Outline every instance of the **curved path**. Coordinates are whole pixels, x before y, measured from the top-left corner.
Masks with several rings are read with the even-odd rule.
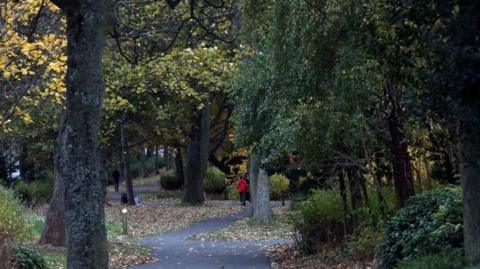
[[[287,242],[278,240],[266,241],[202,241],[186,239],[192,236],[201,233],[214,231],[225,227],[235,221],[249,216],[250,208],[236,214],[214,219],[206,220],[193,225],[185,229],[162,235],[150,237],[142,241],[144,245],[152,249],[152,256],[159,260],[153,263],[129,267],[132,269],[174,269],[178,268],[187,269],[271,269],[269,260],[264,254],[262,248],[264,247]]]

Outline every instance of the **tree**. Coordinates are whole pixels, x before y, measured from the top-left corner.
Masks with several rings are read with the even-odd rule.
[[[68,69],[66,77],[66,107],[62,120],[59,136],[58,150],[59,156],[59,174],[65,185],[65,225],[68,251],[67,264],[68,268],[108,268],[108,245],[106,236],[104,208],[105,184],[100,180],[98,165],[98,141],[100,118],[104,88],[102,65],[102,59],[105,37],[111,18],[110,12],[112,7],[109,1],[93,1],[89,0],[67,1],[57,0],[53,2],[65,13],[67,24],[67,53],[68,59],[67,63]]]

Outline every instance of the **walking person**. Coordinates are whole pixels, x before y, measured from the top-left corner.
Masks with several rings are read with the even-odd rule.
[[[243,176],[242,175],[237,183],[237,190],[239,191],[240,195],[240,200],[242,205],[245,206],[246,206],[247,194],[249,186],[247,181],[245,177]]]
[[[114,180],[115,192],[119,192],[120,175],[120,172],[118,170],[114,170],[112,174],[113,180]]]

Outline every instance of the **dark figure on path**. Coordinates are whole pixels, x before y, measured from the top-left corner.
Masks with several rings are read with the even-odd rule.
[[[237,183],[237,190],[239,191],[240,195],[240,200],[243,206],[246,206],[247,194],[249,186],[247,181],[245,177],[243,176],[242,175]]]
[[[115,192],[118,192],[119,190],[120,174],[121,173],[117,170],[114,170],[112,174],[114,182],[115,190]]]

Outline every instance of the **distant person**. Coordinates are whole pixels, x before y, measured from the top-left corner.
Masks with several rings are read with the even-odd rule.
[[[119,190],[120,176],[120,172],[118,170],[114,170],[112,174],[114,182],[115,190],[115,192],[118,192]]]
[[[239,191],[240,195],[240,200],[242,205],[245,206],[246,206],[247,194],[249,186],[247,181],[245,177],[243,176],[242,175],[237,183],[237,190]]]

